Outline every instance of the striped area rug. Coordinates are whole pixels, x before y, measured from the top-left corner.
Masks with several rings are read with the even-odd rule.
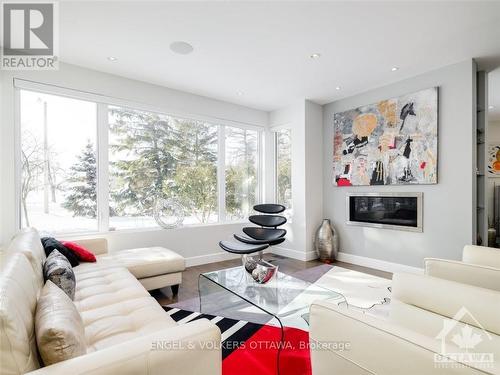
[[[221,338],[223,343],[222,348],[222,355],[223,359],[230,355],[233,351],[237,349],[258,331],[263,325],[237,320],[194,312],[163,306],[164,310],[179,324],[183,324],[203,318],[210,320],[218,326],[221,331]]]
[[[179,324],[183,324],[203,318],[210,320],[218,326],[222,335],[222,365],[223,375],[253,375],[257,374],[264,375],[284,374],[289,375],[310,375],[311,371],[309,350],[307,345],[308,341],[308,333],[302,330],[294,328],[285,328],[284,334],[285,342],[281,343],[281,331],[278,327],[253,323],[241,320],[237,320],[195,312],[188,311],[173,307],[163,306],[164,310]],[[279,355],[279,373],[278,370],[278,347],[282,349]]]

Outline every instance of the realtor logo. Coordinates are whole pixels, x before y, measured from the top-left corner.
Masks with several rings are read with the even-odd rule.
[[[2,19],[3,23],[2,32],[2,44],[1,69],[24,70],[57,69],[56,63],[57,63],[56,53],[57,45],[57,25],[56,21],[57,11],[57,3],[44,1],[27,3],[19,2],[2,2]]]
[[[494,362],[494,354],[490,352],[483,352],[476,347],[483,342],[488,342],[492,340],[491,336],[465,307],[462,307],[455,315],[452,319],[443,320],[443,327],[436,337],[441,343],[441,348],[440,353],[434,355],[434,360],[436,365],[441,368],[446,367],[460,367],[472,365],[475,367],[486,368],[491,368]],[[472,324],[458,323],[466,318]]]

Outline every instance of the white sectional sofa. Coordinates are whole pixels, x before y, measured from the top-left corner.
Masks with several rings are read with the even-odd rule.
[[[34,331],[37,299],[44,284],[42,269],[45,256],[37,231],[31,229],[18,234],[1,255],[0,296],[0,375],[21,374],[157,374],[196,375],[200,374],[215,375],[221,373],[220,331],[216,325],[204,319],[179,326],[172,320],[144,288],[163,286],[180,282],[180,278],[158,277],[159,264],[152,265],[159,252],[153,251],[142,268],[139,251],[131,251],[133,256],[122,258],[120,262],[105,255],[105,242],[99,240],[83,243],[99,254],[97,263],[84,263],[74,268],[76,279],[76,290],[74,303],[83,320],[87,350],[84,355],[48,366],[43,368],[38,355]]]
[[[369,311],[364,313],[348,307],[342,307],[326,302],[314,302],[310,311],[310,336],[312,369],[313,375],[342,374],[381,374],[385,375],[414,374],[419,375],[450,374],[500,374],[500,292],[493,290],[424,275],[397,274],[393,276],[391,301],[387,317],[376,317]],[[474,360],[470,362],[468,355],[475,355]]]

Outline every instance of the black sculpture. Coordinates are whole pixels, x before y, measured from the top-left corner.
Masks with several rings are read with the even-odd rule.
[[[233,236],[239,242],[225,241],[220,241],[219,246],[224,250],[228,252],[243,255],[241,256],[255,253],[259,253],[259,259],[262,259],[262,251],[271,246],[279,244],[285,241],[286,230],[276,228],[286,223],[286,217],[277,214],[282,212],[286,209],[283,205],[275,204],[258,204],[253,207],[255,211],[262,213],[258,215],[253,215],[249,217],[250,222],[260,226],[258,227],[243,227],[244,234],[234,234]]]

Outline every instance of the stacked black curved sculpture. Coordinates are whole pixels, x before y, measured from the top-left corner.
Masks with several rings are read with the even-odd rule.
[[[277,228],[287,222],[286,218],[278,214],[287,209],[283,206],[278,204],[258,204],[253,207],[255,211],[263,214],[253,215],[249,217],[249,221],[260,227],[243,227],[244,234],[234,234],[233,236],[239,242],[225,241],[220,241],[219,246],[225,251],[242,255],[246,255],[255,253],[259,253],[259,258],[262,258],[262,251],[271,246],[279,244],[285,241],[286,230]]]

